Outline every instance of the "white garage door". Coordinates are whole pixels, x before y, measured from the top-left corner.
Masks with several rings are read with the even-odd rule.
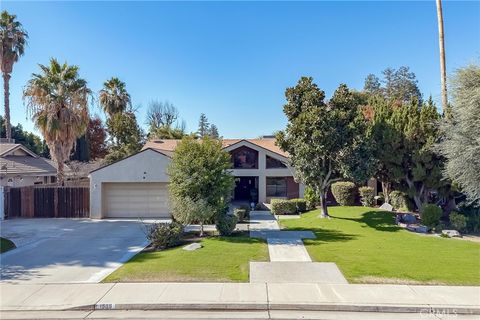
[[[168,206],[168,191],[166,183],[105,183],[103,187],[104,201],[104,212],[106,217],[125,218],[170,218]]]

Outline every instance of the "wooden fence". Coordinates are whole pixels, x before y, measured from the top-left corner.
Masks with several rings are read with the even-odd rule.
[[[10,187],[5,188],[4,196],[5,216],[7,218],[84,218],[89,217],[89,187],[69,187],[47,186],[30,186],[28,187],[20,187],[16,188]]]

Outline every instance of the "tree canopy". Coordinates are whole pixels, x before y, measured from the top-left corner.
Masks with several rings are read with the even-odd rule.
[[[470,201],[480,205],[480,91],[480,67],[473,64],[457,70],[452,78],[450,91],[453,99],[449,117],[445,118],[442,124],[443,139],[439,145],[439,149],[442,155],[446,157],[445,175],[457,183],[465,193]]]
[[[360,108],[361,96],[353,93],[345,84],[340,85],[329,102],[325,102],[325,94],[313,81],[312,77],[302,77],[295,87],[287,88],[285,95],[287,101],[283,109],[288,121],[286,129],[277,133],[277,140],[281,149],[290,154],[290,163],[295,169],[295,176],[297,180],[302,182],[313,189],[319,195],[322,216],[328,216],[328,210],[326,204],[326,193],[332,182],[345,178],[356,181],[369,178],[370,165],[368,145],[360,134],[364,129],[364,121],[359,112]]]

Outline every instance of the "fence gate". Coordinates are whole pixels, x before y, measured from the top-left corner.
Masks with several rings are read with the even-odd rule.
[[[5,203],[5,218],[85,218],[89,217],[89,187],[70,187],[48,186],[29,186],[16,188],[10,187],[6,187],[4,191]]]

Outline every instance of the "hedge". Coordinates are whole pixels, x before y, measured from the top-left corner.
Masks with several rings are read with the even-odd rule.
[[[271,212],[276,215],[287,214],[295,214],[307,211],[307,203],[305,199],[293,199],[289,200],[285,199],[271,199]]]
[[[336,201],[339,205],[346,206],[350,206],[355,204],[355,200],[356,188],[355,184],[351,182],[335,182],[337,183],[333,183],[331,187],[332,193]]]
[[[359,190],[362,205],[366,207],[373,207],[375,203],[374,199],[375,193],[373,188],[372,187],[364,186],[365,187],[360,187]]]

